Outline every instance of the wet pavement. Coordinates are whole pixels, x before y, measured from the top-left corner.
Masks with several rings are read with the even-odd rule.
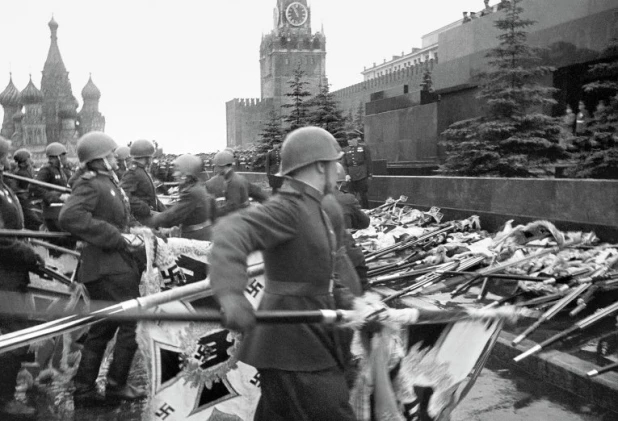
[[[560,389],[542,382],[534,380],[524,373],[516,370],[505,368],[503,364],[491,358],[470,393],[456,409],[453,414],[452,421],[492,421],[496,420],[505,421],[573,421],[577,420],[590,421],[613,421],[618,419],[618,414],[592,406],[587,402],[575,396]]]
[[[452,421],[487,421],[491,420],[510,421],[559,421],[608,421],[618,419],[618,414],[591,405],[582,399],[548,384],[532,379],[526,374],[515,369],[505,368],[504,364],[497,360],[491,358],[471,391],[452,415]],[[143,403],[124,403],[119,406],[74,407],[69,393],[60,390],[57,395],[47,397],[39,396],[36,401],[39,414],[36,420],[97,421],[110,421],[114,420],[135,421],[146,419],[142,417]],[[133,373],[135,382],[141,380],[136,369]]]

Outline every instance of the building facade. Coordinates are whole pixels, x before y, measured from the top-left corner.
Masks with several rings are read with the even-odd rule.
[[[57,33],[59,24],[52,18],[48,24],[51,35],[51,43],[42,73],[40,91],[34,84],[31,77],[27,86],[20,92],[14,84],[10,75],[8,85],[0,95],[0,103],[5,111],[0,135],[11,140],[13,149],[26,148],[30,150],[36,163],[46,162],[45,149],[48,143],[59,142],[66,146],[70,157],[76,158],[75,148],[77,140],[82,134],[95,130],[103,131],[105,127],[105,119],[98,109],[98,105],[101,94],[91,77],[82,91],[83,105],[81,111],[77,112],[79,104],[72,92],[70,80],[59,49]]]
[[[268,120],[268,115],[272,110],[281,114],[281,106],[291,101],[286,95],[289,91],[289,81],[294,78],[294,73],[298,68],[304,72],[303,81],[308,82],[306,89],[314,95],[319,92],[320,87],[328,84],[325,67],[326,61],[326,40],[323,31],[313,33],[311,23],[311,9],[305,0],[277,0],[273,13],[273,30],[263,37],[260,46],[260,75],[261,99],[234,99],[226,103],[227,135],[227,147],[246,147],[259,141],[262,127]]]

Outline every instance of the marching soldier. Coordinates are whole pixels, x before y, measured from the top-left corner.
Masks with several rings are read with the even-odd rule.
[[[48,145],[46,149],[46,154],[48,158],[48,163],[41,168],[37,174],[36,180],[64,187],[70,187],[68,182],[71,177],[71,171],[67,165],[67,151],[64,145],[55,142]],[[57,221],[60,210],[65,200],[69,197],[69,193],[64,193],[31,184],[30,188],[35,198],[42,200],[43,216],[44,223],[49,231],[55,232],[60,231]]]
[[[29,271],[34,270],[43,264],[43,259],[26,243],[20,240],[5,237],[0,239],[0,292],[0,306],[3,311],[10,312],[12,307],[21,312],[26,308],[26,300],[19,300],[27,291],[27,286],[29,282]],[[16,378],[21,368],[22,361],[26,361],[27,347],[0,354],[0,364],[2,371],[0,378],[0,414],[8,417],[35,417],[35,408],[14,399]],[[11,189],[5,185],[1,173],[10,166],[7,157],[9,150],[9,142],[0,136],[0,228],[7,229],[24,229],[23,218],[18,199]],[[3,334],[26,328],[30,324],[0,317],[0,329]],[[12,295],[6,293],[17,293],[16,297]]]
[[[118,146],[112,138],[101,132],[89,132],[78,141],[77,152],[81,165],[87,171],[76,181],[71,195],[61,210],[59,222],[63,228],[86,243],[81,255],[78,280],[84,283],[91,299],[106,302],[119,302],[139,297],[140,272],[134,257],[135,253],[122,236],[122,232],[127,232],[130,215],[129,201],[119,184],[113,171],[117,163],[113,150]],[[108,342],[117,334],[112,361],[107,376],[106,399],[113,401],[122,400],[135,400],[145,397],[145,391],[126,383],[137,345],[135,338],[136,322],[101,321],[90,328],[82,350],[82,356],[76,376],[74,400],[78,403],[90,403],[102,400],[97,392],[95,383]]]
[[[243,176],[238,174],[233,170],[234,158],[233,154],[225,150],[216,154],[213,160],[214,170],[215,175],[205,183],[207,191],[215,198],[217,205],[217,216],[224,216],[235,211],[249,206],[249,197],[260,202],[266,201],[267,197],[258,186],[251,183]]]
[[[121,179],[126,172],[128,168],[130,159],[130,148],[127,146],[120,146],[115,151],[118,167],[115,172],[119,180]]]
[[[174,175],[180,183],[180,198],[171,207],[160,213],[153,216],[150,223],[153,228],[163,227],[168,228],[176,226],[180,226],[182,237],[196,240],[211,241],[211,226],[214,221],[216,213],[216,207],[214,198],[208,194],[200,181],[203,165],[201,158],[187,154],[179,157],[173,163],[175,168]]]
[[[372,177],[372,162],[370,152],[366,145],[358,145],[359,137],[354,137],[349,141],[349,145],[345,150],[345,154],[343,160],[343,164],[347,175],[345,180],[351,183],[350,185],[352,192],[358,196],[362,207],[366,209],[369,208],[368,195],[367,197],[368,187],[368,182]]]
[[[38,230],[42,223],[42,221],[38,214],[33,210],[33,206],[31,198],[30,183],[23,181],[14,180],[12,187],[19,200],[24,216],[24,225],[26,229],[33,230]],[[14,153],[13,158],[17,165],[13,173],[19,176],[32,179],[34,176],[31,155],[29,151],[25,149],[19,149]]]
[[[359,277],[363,290],[365,290],[369,287],[367,276],[368,269],[366,265],[365,258],[361,248],[357,246],[356,242],[352,236],[347,230],[354,230],[367,228],[370,224],[370,219],[368,215],[363,212],[358,201],[354,195],[347,192],[344,186],[346,177],[345,170],[341,164],[337,162],[337,188],[334,194],[343,211],[345,228],[344,241],[348,255]]]
[[[280,150],[281,145],[277,143],[273,145],[273,149],[269,151],[266,155],[265,164],[265,169],[268,179],[269,184],[272,189],[272,193],[275,194],[282,185],[284,180],[283,178],[276,175],[278,173],[281,161],[281,157]]]
[[[132,158],[132,162],[121,180],[121,186],[128,196],[131,206],[131,213],[139,222],[146,225],[151,217],[156,213],[164,210],[164,205],[157,199],[155,186],[149,171],[155,149],[154,144],[148,140],[135,140],[130,147],[130,155]]]
[[[239,355],[240,360],[257,368],[261,382],[261,395],[254,420],[355,420],[349,401],[349,394],[343,372],[345,362],[341,346],[342,342],[341,329],[333,326],[315,324],[255,325],[255,312],[243,293],[247,282],[246,262],[248,254],[260,249],[264,257],[266,276],[265,294],[260,304],[260,310],[294,310],[333,309],[337,306],[333,292],[334,280],[333,275],[338,246],[332,221],[322,205],[324,194],[334,190],[336,177],[336,162],[343,155],[337,150],[335,138],[325,130],[315,127],[305,127],[290,133],[283,144],[281,154],[282,158],[280,175],[288,177],[290,181],[280,192],[262,205],[232,214],[226,222],[214,226],[212,252],[210,261],[212,288],[221,306],[224,326],[245,332]]]

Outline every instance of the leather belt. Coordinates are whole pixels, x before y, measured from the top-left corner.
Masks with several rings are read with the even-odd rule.
[[[189,225],[188,226],[182,225],[181,230],[182,228],[182,232],[192,232],[197,231],[210,226],[212,225],[212,220],[208,219],[202,223],[199,224]]]
[[[328,284],[322,285],[316,285],[312,283],[300,282],[286,282],[267,280],[265,287],[265,292],[269,294],[291,296],[308,296],[327,295],[331,294],[330,289],[331,280]]]

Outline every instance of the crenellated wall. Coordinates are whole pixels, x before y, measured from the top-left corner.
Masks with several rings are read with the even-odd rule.
[[[401,87],[401,94],[405,93],[403,86],[408,85],[408,92],[420,91],[424,73],[428,69],[432,72],[437,63],[434,59],[430,61],[405,68],[365,81],[361,82],[333,92],[334,97],[339,101],[339,104],[345,116],[350,112],[354,115],[358,109],[360,103],[365,104],[370,101],[371,97],[374,93],[391,89]]]
[[[226,103],[227,146],[232,147],[247,147],[253,143],[259,141],[261,131],[264,123],[268,121],[270,111],[273,110],[273,98],[264,99],[254,98],[236,98]]]

